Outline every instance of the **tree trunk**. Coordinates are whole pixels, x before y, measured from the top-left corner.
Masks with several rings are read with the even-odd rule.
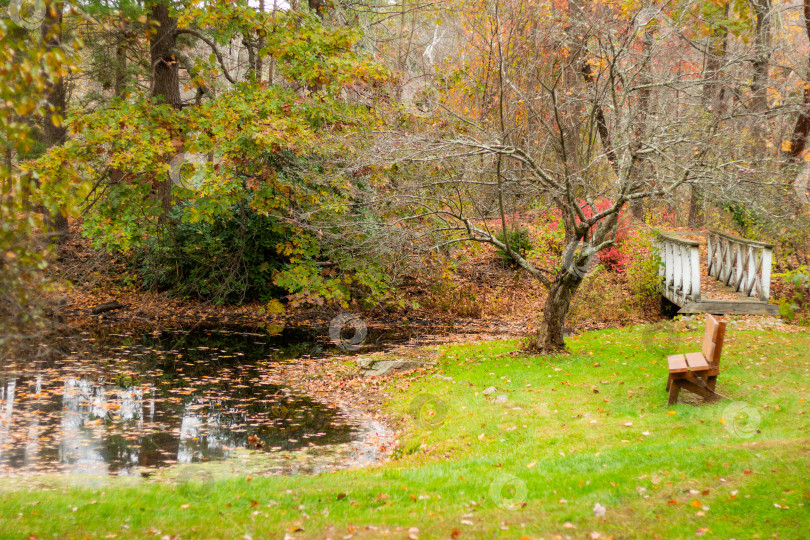
[[[126,71],[127,67],[126,48],[126,37],[120,36],[117,41],[115,55],[114,94],[118,97],[123,97],[126,86]]]
[[[151,16],[157,25],[150,39],[152,70],[152,96],[176,109],[180,109],[182,105],[180,96],[179,73],[179,65],[173,53],[176,43],[176,21],[170,14],[167,6],[160,4],[153,4],[151,8]],[[172,180],[168,173],[165,178],[159,181],[157,190],[162,209],[161,215],[159,219],[161,223],[165,222],[171,209]]]
[[[256,82],[261,82],[262,80],[263,63],[262,50],[265,45],[265,40],[263,31],[260,31],[258,36],[257,45],[256,72]],[[263,15],[265,11],[265,0],[259,0],[259,10]]]
[[[654,35],[654,27],[652,21],[645,26],[641,41],[642,49],[642,63],[638,96],[639,111],[637,123],[635,129],[635,140],[642,141],[648,130],[647,124],[649,119],[652,78],[652,58]],[[641,156],[631,171],[633,185],[642,186],[650,168],[648,160]],[[644,218],[644,200],[640,198],[633,200],[630,205],[632,216],[642,222]]]
[[[126,48],[129,37],[125,32],[117,37],[115,54],[114,77],[114,95],[119,98],[124,98],[127,86],[127,76],[126,78],[127,65]],[[113,168],[110,173],[110,179],[112,184],[118,184],[123,180],[124,174],[122,170],[118,168]]]
[[[543,317],[539,330],[531,339],[527,346],[528,351],[544,354],[560,353],[565,351],[564,334],[564,325],[570,306],[571,301],[583,279],[574,273],[563,270],[559,272],[551,286],[544,306]]]
[[[787,156],[789,161],[797,161],[799,157],[805,149],[808,135],[810,132],[810,82],[807,82],[810,77],[810,62],[809,60],[806,77],[806,80],[803,91],[803,102],[801,111],[797,119],[790,142],[790,148]],[[810,41],[810,0],[804,0],[803,7],[803,13],[806,33]]]
[[[58,77],[49,84],[46,90],[46,98],[48,105],[48,109],[43,120],[42,141],[46,147],[56,146],[64,143],[67,132],[64,120],[67,104],[67,90],[65,81],[62,77]],[[61,46],[62,36],[63,3],[60,1],[47,4],[45,15],[40,27],[42,43],[49,50],[57,49]],[[46,225],[50,230],[57,243],[63,243],[69,235],[69,225],[65,210],[60,208],[54,212],[44,211]]]
[[[705,62],[703,91],[701,100],[704,108],[716,116],[724,114],[726,108],[724,102],[724,88],[719,79],[727,49],[728,41],[728,29],[726,25],[721,25],[710,32],[707,38],[704,54]],[[703,226],[704,222],[703,205],[703,193],[699,186],[692,184],[690,188],[690,195],[688,217],[688,227],[697,228]],[[727,19],[730,9],[730,5],[727,1],[724,6],[723,14]]]
[[[756,19],[754,51],[752,88],[752,108],[754,112],[763,112],[768,109],[767,98],[768,75],[771,50],[771,12],[772,8],[771,0],[750,0],[755,13]]]
[[[309,8],[315,12],[319,17],[323,18],[325,14],[326,7],[329,0],[308,0],[308,4]]]
[[[697,185],[693,184],[690,187],[690,196],[688,218],[688,226],[691,228],[698,228],[702,226],[704,217],[703,216],[702,205],[703,193]]]
[[[242,41],[243,46],[246,48],[248,55],[248,66],[246,70],[246,78],[250,79],[252,77],[256,77],[257,62],[256,57],[256,53],[255,49],[251,40],[246,37]],[[259,70],[259,77],[261,76],[261,72]]]

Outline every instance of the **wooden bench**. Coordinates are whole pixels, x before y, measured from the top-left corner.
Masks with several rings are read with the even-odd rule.
[[[706,315],[706,328],[702,342],[701,352],[673,355],[668,357],[669,376],[666,389],[669,393],[668,405],[672,405],[677,401],[681,388],[695,393],[707,400],[714,400],[722,397],[715,392],[716,379],[719,373],[719,365],[726,325],[725,321],[720,321],[710,314]]]

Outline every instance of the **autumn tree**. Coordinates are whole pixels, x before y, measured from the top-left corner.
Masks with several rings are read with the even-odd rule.
[[[97,247],[139,253],[144,260],[142,274],[147,284],[203,299],[241,303],[248,295],[266,301],[286,295],[289,303],[345,303],[359,292],[376,297],[384,287],[384,273],[373,264],[353,258],[348,251],[330,247],[292,218],[293,214],[326,207],[347,197],[346,179],[331,177],[332,159],[343,160],[346,149],[334,136],[374,120],[369,98],[388,76],[383,68],[357,50],[360,33],[353,25],[334,24],[320,11],[308,8],[262,13],[247,4],[181,7],[167,3],[153,3],[143,15],[149,44],[149,87],[73,117],[67,144],[29,165],[32,171],[51,182],[49,190],[70,189],[85,198],[83,229]],[[264,36],[264,47],[254,54],[271,60],[275,71],[271,82],[256,76],[256,58],[246,66],[239,64],[240,55],[226,55],[228,44],[241,44],[246,33]],[[71,177],[59,181],[53,173],[59,162],[72,162]]]
[[[380,200],[421,232],[419,237],[430,236],[434,247],[469,241],[493,244],[547,288],[548,294],[539,328],[528,345],[533,350],[550,354],[564,349],[563,328],[570,303],[582,283],[591,258],[614,244],[623,209],[637,201],[674,196],[679,186],[722,186],[729,192],[743,187],[740,171],[756,165],[731,158],[745,147],[735,131],[741,125],[738,116],[707,114],[700,97],[705,86],[717,84],[710,78],[701,78],[699,66],[680,55],[679,47],[688,48],[688,43],[678,37],[678,24],[654,11],[598,2],[571,1],[564,12],[554,3],[505,0],[485,4],[462,3],[453,21],[459,46],[448,68],[435,71],[435,87],[442,99],[435,115],[413,117],[407,131],[397,130],[383,133],[375,150],[397,164],[394,187]],[[559,217],[564,227],[566,248],[556,268],[541,267],[510,247],[509,216],[529,202]]]

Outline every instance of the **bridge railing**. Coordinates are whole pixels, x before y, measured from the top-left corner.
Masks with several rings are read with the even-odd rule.
[[[685,304],[687,300],[696,302],[700,300],[700,263],[699,242],[687,239],[666,233],[658,233],[656,242],[662,263],[659,269],[659,274],[662,278],[662,292],[669,300],[679,305]]]
[[[770,282],[773,251],[773,245],[755,241],[713,230],[708,232],[708,275],[750,297],[756,297],[762,301],[768,301],[770,294]]]

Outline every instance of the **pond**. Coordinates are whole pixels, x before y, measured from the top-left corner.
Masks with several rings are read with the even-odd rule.
[[[45,358],[5,359],[0,367],[0,477],[44,473],[88,473],[110,475],[149,475],[154,469],[182,464],[227,460],[250,451],[267,473],[313,473],[370,462],[381,457],[365,439],[379,436],[384,426],[360,420],[340,408],[311,399],[282,384],[271,382],[274,365],[308,354],[323,354],[321,347],[305,336],[285,334],[277,337],[254,331],[200,330],[185,332],[158,332],[144,335],[107,331],[54,339]]]

